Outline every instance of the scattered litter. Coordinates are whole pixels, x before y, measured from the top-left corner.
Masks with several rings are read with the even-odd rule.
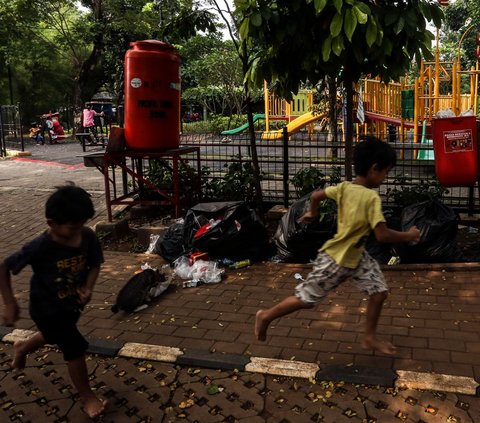
[[[436,115],[437,118],[449,118],[456,117],[456,115],[453,111],[453,110],[449,108],[447,109],[438,111]]]
[[[156,244],[158,240],[160,237],[160,235],[156,234],[150,234],[150,241],[149,246],[146,251],[147,254],[152,254],[156,252],[155,250]]]
[[[198,260],[191,264],[189,258],[185,256],[180,256],[174,263],[175,274],[182,279],[186,280],[188,281],[183,283],[183,287],[192,287],[197,286],[202,283],[217,283],[221,282],[224,269],[220,268],[215,261]]]
[[[298,280],[305,281],[305,280],[300,273],[295,273],[294,276],[295,279]]]
[[[460,113],[460,116],[475,116],[475,114],[472,108],[470,108]]]
[[[392,256],[388,262],[387,264],[390,266],[392,265],[396,265],[400,263],[401,262],[401,258],[398,256]]]
[[[251,265],[251,261],[248,259],[244,260],[243,260],[235,262],[231,265],[228,267],[231,269],[238,269],[250,266]]]

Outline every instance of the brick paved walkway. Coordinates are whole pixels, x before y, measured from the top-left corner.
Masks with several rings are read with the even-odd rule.
[[[119,289],[145,260],[158,267],[164,262],[157,256],[107,252],[105,264],[93,299],[81,320],[81,330],[89,337],[179,347],[183,349],[231,353],[329,364],[431,372],[480,378],[480,366],[477,359],[480,349],[478,308],[480,300],[480,288],[477,282],[478,265],[438,266],[411,266],[385,271],[391,292],[379,325],[379,334],[397,345],[399,353],[393,358],[364,351],[359,346],[367,298],[348,283],[343,286],[322,305],[311,311],[302,311],[277,321],[271,329],[266,343],[255,342],[252,335],[254,313],[260,307],[267,307],[292,292],[296,282],[293,276],[297,271],[306,276],[310,266],[272,263],[260,263],[240,271],[230,271],[225,281],[219,284],[183,289],[177,283],[147,309],[134,315],[112,314],[109,309]],[[93,223],[105,219],[103,181],[97,169],[78,167],[81,160],[77,158],[63,167],[50,164],[21,161],[0,161],[0,219],[2,230],[0,255],[5,256],[44,229],[43,214],[44,201],[54,186],[71,179],[92,193],[98,214]],[[22,309],[22,318],[18,323],[17,328],[33,329],[27,310],[29,271],[25,271],[13,280]],[[280,409],[285,408],[281,402],[274,402],[274,412],[256,409],[261,421],[282,421]],[[413,396],[406,421],[447,421],[443,420],[427,420],[429,413],[413,412],[416,419],[411,420],[412,413],[421,402]],[[47,146],[52,154],[50,158],[61,163],[65,154],[63,146],[60,157],[54,157],[54,146]],[[393,401],[405,403],[405,398],[398,400],[386,393],[377,393]],[[143,413],[135,412],[131,421],[142,421]],[[128,367],[132,361],[121,359],[111,359]],[[450,404],[457,403],[449,395],[443,399]],[[353,421],[344,416],[329,421]],[[349,386],[353,402],[358,393]],[[396,404],[390,411],[393,415],[400,410]],[[287,387],[288,399],[296,391]],[[208,420],[197,421],[215,421],[210,408]],[[290,415],[285,421],[300,422]],[[478,404],[478,398],[469,397],[471,402]],[[325,412],[336,408],[322,407]],[[13,378],[7,371],[5,379]],[[167,365],[155,363],[156,368]],[[310,419],[319,411],[311,412]],[[299,403],[299,408],[309,408]],[[268,403],[263,396],[263,405]],[[250,388],[247,395],[253,395]]]

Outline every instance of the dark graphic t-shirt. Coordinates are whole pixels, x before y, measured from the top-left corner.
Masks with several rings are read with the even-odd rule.
[[[78,299],[77,288],[85,282],[89,269],[100,266],[103,261],[103,253],[99,242],[94,232],[90,228],[84,227],[82,233],[82,241],[80,247],[70,247],[54,242],[46,232],[24,245],[22,249],[8,257],[5,261],[7,268],[16,276],[26,265],[31,265],[33,272],[30,290],[30,311],[32,318],[50,316],[67,312],[75,312],[80,310]]]

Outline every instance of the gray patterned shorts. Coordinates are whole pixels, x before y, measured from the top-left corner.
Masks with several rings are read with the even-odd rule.
[[[320,252],[313,263],[313,269],[307,276],[306,280],[296,286],[295,292],[295,296],[305,303],[312,305],[318,303],[330,291],[342,283],[347,279],[351,279],[356,286],[370,296],[377,293],[388,291],[388,287],[377,261],[372,258],[365,250],[359,264],[355,269],[340,266],[326,253]]]

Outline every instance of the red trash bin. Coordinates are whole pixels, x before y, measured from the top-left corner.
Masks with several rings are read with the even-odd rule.
[[[124,124],[126,145],[133,150],[164,150],[179,147],[180,120],[180,58],[174,47],[169,44],[156,40],[144,40],[130,43],[132,48],[126,52],[124,65],[125,69],[125,95]]]
[[[478,168],[477,143],[477,135],[476,116],[463,116],[451,118],[433,119],[432,124],[433,142],[435,157],[435,169],[437,178],[441,185],[446,187],[461,186],[472,186],[477,182]]]

